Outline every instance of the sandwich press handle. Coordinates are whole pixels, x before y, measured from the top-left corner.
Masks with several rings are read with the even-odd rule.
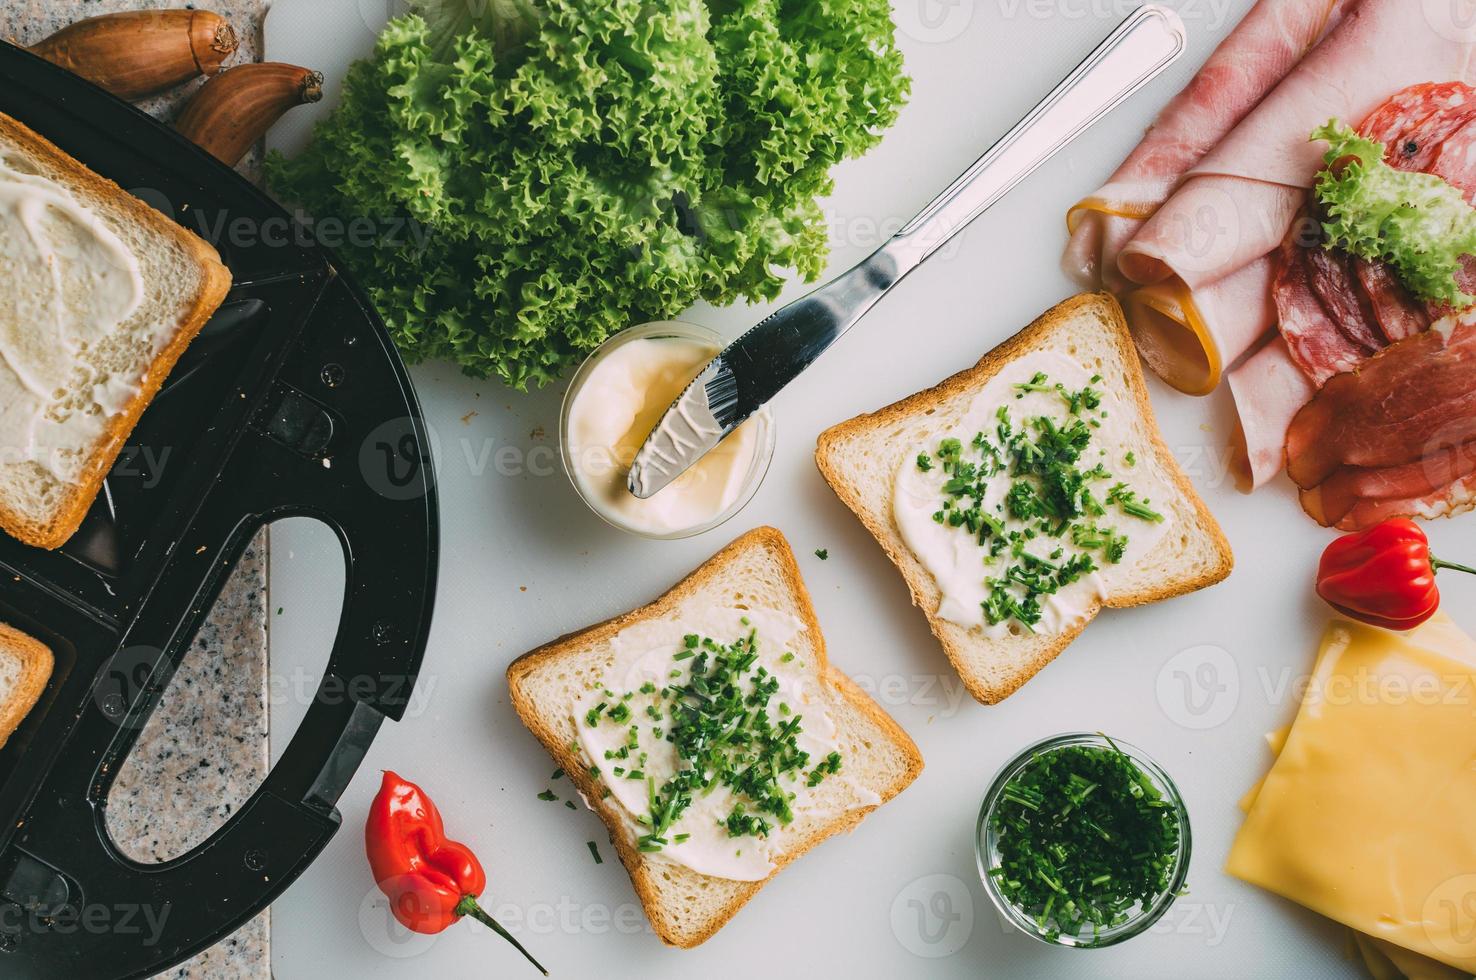
[[[298,729],[257,792],[211,838],[180,858],[158,865],[141,865],[118,852],[107,835],[102,804],[117,766],[137,737],[139,724],[122,728],[98,710],[87,711],[73,736],[79,743],[107,747],[89,784],[48,787],[56,796],[85,797],[92,805],[63,804],[44,824],[35,823],[0,868],[0,893],[18,903],[17,882],[39,882],[51,898],[81,904],[144,909],[159,926],[158,936],[95,930],[21,930],[8,950],[0,935],[0,976],[52,978],[62,962],[73,980],[148,976],[199,951],[193,944],[217,932],[221,920],[244,918],[263,909],[309,866],[340,826],[336,805],[385,718],[402,717],[418,674],[429,628],[437,571],[437,505],[426,431],[412,390],[383,333],[366,327],[342,360],[350,377],[381,395],[321,405],[334,430],[327,462],[292,457],[301,450],[274,424],[280,405],[268,404],[208,494],[158,587],[123,643],[123,649],[160,646],[178,660],[218,593],[233,562],[261,527],[289,515],[316,518],[332,528],[344,548],[346,574],[343,613],[324,676]],[[363,320],[362,299],[340,279],[329,285],[306,331],[341,339],[346,326]],[[318,374],[323,359],[307,334],[279,377],[271,398],[287,398],[302,390],[292,383]],[[379,443],[392,446],[396,469],[388,477],[363,461],[381,458]],[[200,590],[187,615],[180,611],[179,590]],[[213,564],[220,574],[203,577],[201,563]],[[132,713],[147,717],[149,705],[136,702]]]

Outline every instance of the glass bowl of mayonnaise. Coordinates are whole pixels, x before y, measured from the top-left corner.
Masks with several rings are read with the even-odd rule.
[[[767,409],[759,411],[684,474],[649,499],[638,499],[626,487],[627,474],[638,450],[667,409],[723,345],[720,336],[710,329],[681,321],[663,321],[644,324],[619,333],[594,350],[574,375],[563,400],[560,425],[561,451],[566,472],[582,500],[608,524],[630,533],[654,539],[683,538],[707,531],[727,521],[750,501],[767,472],[775,445],[775,424]]]

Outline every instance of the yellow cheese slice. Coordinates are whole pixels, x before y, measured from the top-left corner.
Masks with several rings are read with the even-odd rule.
[[[1476,972],[1476,644],[1443,614],[1407,635],[1340,621],[1330,626],[1297,717],[1278,758],[1255,795],[1225,870],[1400,950],[1408,950],[1469,973]]]
[[[1366,946],[1372,954],[1379,956],[1394,970],[1393,976],[1405,980],[1470,980],[1470,974],[1466,971],[1450,966],[1396,945],[1356,933],[1361,947]]]

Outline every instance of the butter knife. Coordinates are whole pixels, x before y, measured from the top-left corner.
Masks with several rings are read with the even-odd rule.
[[[771,314],[712,359],[665,413],[636,456],[626,482],[631,493],[641,499],[651,497],[676,479],[800,374],[880,300],[897,283],[1053,155],[1174,62],[1186,48],[1186,31],[1177,13],[1165,7],[1150,4],[1137,9],[1055,89],[951,185],[867,259],[825,285]]]

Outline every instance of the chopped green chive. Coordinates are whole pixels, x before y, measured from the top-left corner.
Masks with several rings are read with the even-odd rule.
[[[1035,921],[1050,936],[1094,933],[1123,923],[1138,906],[1151,904],[1171,886],[1182,833],[1177,815],[1142,768],[1114,746],[1062,746],[1036,756],[1004,787],[989,821],[999,843],[999,863],[988,873],[1007,900]]]

